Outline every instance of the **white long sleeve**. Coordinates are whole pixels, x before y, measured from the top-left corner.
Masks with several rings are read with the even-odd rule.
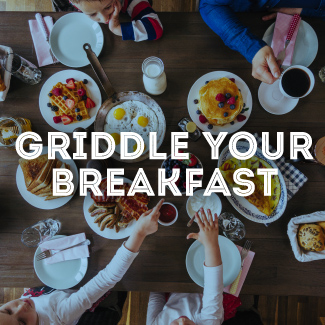
[[[147,313],[147,324],[152,324],[157,317],[158,315],[163,309],[166,303],[165,293],[159,292],[151,292],[149,298]]]
[[[77,291],[70,291],[72,290],[62,291],[58,290],[49,295],[32,298],[35,304],[36,310],[39,316],[39,325],[62,324],[71,325],[76,324],[83,313],[92,306],[92,304],[96,301],[109,290],[114,287],[117,282],[119,282],[134,260],[138,253],[131,252],[122,245],[116,253],[110,263],[91,280],[85,285]]]

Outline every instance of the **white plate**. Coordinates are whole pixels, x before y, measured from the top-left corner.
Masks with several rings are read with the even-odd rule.
[[[82,13],[76,13],[76,12],[65,15],[56,21],[51,32],[49,41],[52,51],[55,56],[61,63],[70,67],[82,67],[88,65],[89,61],[83,47],[84,43],[89,43],[97,56],[99,56],[104,44],[104,38],[102,30],[99,24],[91,19],[86,15]]]
[[[261,150],[258,147],[255,155],[270,164],[272,168],[278,169],[278,175],[281,187],[281,193],[279,202],[276,208],[270,216],[265,215],[260,211],[252,204],[247,201],[244,197],[238,196],[235,194],[230,186],[229,187],[232,196],[227,196],[227,199],[238,212],[249,220],[259,223],[267,224],[275,221],[281,217],[284,212],[286,208],[287,202],[287,191],[285,182],[283,177],[280,171],[275,163],[271,160],[265,158]],[[226,160],[233,158],[229,150],[228,144],[221,153],[218,162],[218,167],[220,168]],[[237,150],[241,152],[247,152],[249,146],[247,142],[241,141],[237,141]]]
[[[98,86],[94,80],[89,76],[81,71],[75,70],[63,70],[53,75],[46,81],[42,87],[39,98],[39,105],[41,113],[46,122],[52,127],[57,130],[62,132],[71,133],[74,129],[79,127],[86,128],[93,124],[95,120],[98,111],[102,103],[101,93]],[[50,102],[49,101],[48,93],[50,93],[53,87],[59,82],[66,83],[67,78],[73,78],[77,81],[88,80],[86,87],[91,99],[95,102],[96,106],[88,110],[90,119],[65,125],[62,122],[57,124],[53,122],[53,117],[55,116],[51,110],[52,109],[46,105]]]
[[[214,212],[217,213],[218,216],[220,216],[222,209],[222,205],[221,201],[219,197],[216,193],[212,193],[211,196],[216,201],[218,206],[217,211]],[[189,206],[189,202],[190,202],[193,196],[192,196],[187,199],[186,208],[189,218],[191,218],[195,215],[195,211]],[[201,189],[199,190],[194,192],[193,194],[195,195],[196,193],[199,194],[203,195],[205,191],[205,189]],[[203,207],[205,211],[211,207],[208,206],[203,206]],[[195,218],[194,221],[196,222]],[[213,214],[213,211],[212,212]]]
[[[19,191],[22,196],[28,203],[37,208],[49,210],[58,208],[64,205],[73,198],[73,194],[74,195],[78,186],[78,171],[77,167],[75,163],[72,159],[64,160],[61,156],[56,153],[56,158],[70,165],[70,170],[72,171],[73,175],[74,192],[71,196],[45,201],[45,197],[40,197],[33,194],[27,190],[25,183],[23,172],[20,165],[18,165],[16,176],[16,183]],[[48,147],[43,147],[42,155],[48,153]]]
[[[268,112],[275,115],[282,115],[287,113],[291,111],[295,108],[298,103],[299,99],[294,99],[286,97],[282,94],[279,88],[279,80],[277,80],[271,85],[262,82],[258,90],[258,95],[259,101],[262,107]]]
[[[305,21],[301,20],[301,21],[297,35],[294,52],[292,60],[292,65],[302,65],[308,67],[314,60],[317,54],[318,50],[318,39],[316,34],[313,28]],[[275,24],[274,22],[266,31],[262,39],[270,46],[271,46]]]
[[[131,234],[135,225],[135,221],[134,220],[130,222],[126,228],[120,228],[119,232],[117,234],[115,230],[116,229],[112,229],[106,228],[102,231],[101,232],[99,227],[97,223],[94,223],[94,217],[91,217],[91,215],[88,211],[89,208],[94,202],[90,195],[89,191],[86,197],[85,197],[83,206],[84,214],[86,220],[90,228],[97,234],[105,238],[110,239],[120,239],[129,237]],[[133,182],[132,181],[124,177],[123,178],[124,182],[127,183],[131,184]]]
[[[44,260],[36,261],[36,257],[41,251],[40,247],[38,247],[35,252],[34,257],[34,268],[37,275],[40,280],[46,285],[52,288],[62,290],[68,289],[75,286],[82,280],[86,273],[88,266],[88,259],[84,258],[73,260],[65,261],[53,264],[46,264]],[[58,235],[53,237],[53,239],[64,237],[64,235]]]
[[[219,235],[219,243],[223,268],[223,283],[224,287],[228,286],[235,280],[239,273],[241,266],[241,259],[240,254],[236,245],[224,236]],[[187,271],[192,280],[197,284],[202,287],[204,287],[204,273],[203,264],[205,259],[205,255],[204,246],[200,242],[196,240],[190,247],[187,253],[186,258],[186,265]]]
[[[230,72],[222,71],[215,71],[206,74],[199,78],[192,86],[188,95],[187,104],[189,114],[194,123],[202,130],[205,132],[210,132],[215,135],[219,134],[219,132],[228,132],[229,134],[238,131],[247,121],[251,113],[252,109],[252,98],[251,93],[247,85],[241,78],[234,74]],[[199,109],[198,104],[193,103],[195,99],[199,99],[199,91],[201,87],[205,85],[206,81],[218,79],[223,77],[234,78],[237,86],[241,91],[244,103],[245,103],[245,107],[250,109],[240,114],[247,116],[245,121],[239,122],[235,118],[233,126],[230,123],[223,126],[213,126],[212,130],[208,129],[208,123],[202,124],[199,120],[199,115],[195,112]]]

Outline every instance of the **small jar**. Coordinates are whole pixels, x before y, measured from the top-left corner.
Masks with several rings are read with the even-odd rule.
[[[15,149],[15,146],[16,140],[20,134],[24,133],[22,132],[32,131],[31,127],[31,123],[30,120],[24,118],[18,117],[13,118],[11,117],[6,117],[4,118],[0,118],[0,147],[10,148],[11,149]],[[24,147],[28,146],[29,144],[33,142],[31,139],[24,143]]]
[[[161,59],[154,57],[150,57],[145,59],[142,65],[143,76],[143,80],[144,86],[147,92],[152,95],[159,95],[163,93],[167,88],[167,84],[166,75],[164,71],[164,65]]]

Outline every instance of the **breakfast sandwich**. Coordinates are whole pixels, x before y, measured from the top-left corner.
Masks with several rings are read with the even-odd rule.
[[[210,81],[200,89],[199,94],[199,107],[202,113],[207,119],[210,124],[215,125],[224,125],[231,122],[239,115],[242,110],[243,106],[243,100],[242,95],[236,84],[236,83],[225,77],[219,79]]]
[[[279,202],[281,194],[281,187],[279,178],[276,174],[272,176],[271,187],[271,196],[264,196],[264,177],[261,175],[257,175],[257,168],[273,168],[267,162],[261,159],[256,156],[254,156],[247,160],[239,160],[235,158],[229,159],[221,166],[220,170],[224,178],[228,184],[232,187],[238,186],[233,179],[233,175],[236,170],[240,168],[246,168],[252,170],[254,174],[254,178],[242,176],[243,179],[248,179],[255,184],[255,189],[254,193],[250,195],[245,197],[246,200],[258,208],[258,210],[267,215],[270,216],[276,208]]]

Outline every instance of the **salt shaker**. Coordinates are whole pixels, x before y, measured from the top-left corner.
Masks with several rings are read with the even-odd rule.
[[[164,65],[161,59],[154,57],[149,57],[144,60],[142,66],[143,76],[143,80],[144,86],[147,92],[152,95],[159,95],[163,93],[167,88],[167,84],[166,75],[164,71]]]

